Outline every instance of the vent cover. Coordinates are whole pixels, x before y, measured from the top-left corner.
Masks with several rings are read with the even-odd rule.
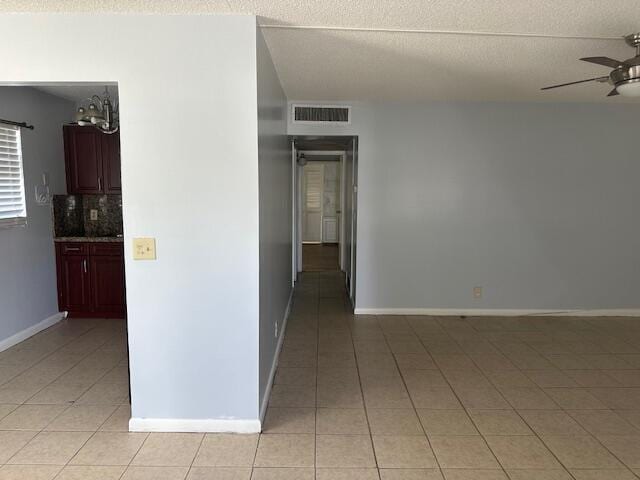
[[[292,123],[303,124],[309,124],[324,125],[329,124],[346,125],[351,123],[351,106],[314,105],[292,104]]]

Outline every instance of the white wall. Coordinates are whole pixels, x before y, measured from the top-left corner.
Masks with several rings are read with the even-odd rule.
[[[637,220],[640,191],[637,187],[640,168],[633,142],[638,130],[637,106],[617,106],[558,104],[435,104],[416,105],[355,105],[351,127],[324,129],[289,124],[290,134],[359,134],[359,191],[357,308],[361,311],[419,312],[423,309],[521,310],[634,309],[640,307],[637,246],[640,242],[640,225]],[[483,286],[483,299],[473,299],[473,286]]]
[[[20,332],[36,333],[28,330],[47,319],[55,320],[58,313],[54,247],[53,240],[51,205],[40,206],[35,203],[34,189],[36,185],[41,185],[43,172],[49,172],[50,190],[52,194],[65,193],[65,172],[62,127],[74,114],[73,102],[68,102],[27,87],[0,87],[0,118],[17,121],[25,121],[36,126],[35,130],[21,129],[23,161],[28,219],[25,227],[0,228],[0,346],[3,342],[14,343],[8,338],[18,335],[14,340],[19,340]]]
[[[292,236],[292,165],[290,145],[287,139],[287,100],[282,89],[268,49],[261,32],[257,30],[257,43],[258,156],[259,161],[260,241],[260,404],[261,410],[265,409],[276,360],[278,340],[284,333],[284,321],[287,311],[292,287],[291,276]],[[278,327],[276,336],[276,323]]]
[[[256,24],[254,16],[54,15],[0,15],[0,29],[6,37],[21,41],[0,43],[0,82],[115,81],[119,84],[125,249],[132,399],[133,428],[172,430],[258,429],[258,324],[259,306],[258,275],[259,260],[256,70]],[[157,261],[132,261],[131,238],[139,236],[156,237]],[[100,42],[77,40],[96,37],[96,25],[110,25]]]

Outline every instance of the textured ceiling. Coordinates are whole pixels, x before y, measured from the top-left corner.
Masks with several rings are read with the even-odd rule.
[[[621,58],[631,57],[634,52],[617,37],[640,30],[640,8],[636,0],[242,0],[11,0],[0,0],[0,12],[56,12],[243,13],[257,14],[288,98],[323,100],[465,100],[600,101],[610,103],[629,101],[623,98],[605,98],[609,85],[587,84],[549,92],[539,92],[541,86],[607,74],[606,68],[579,62],[578,57],[603,55]]]
[[[372,32],[266,30],[265,34],[285,90],[290,98],[299,99],[354,100],[468,100],[472,101],[499,100],[573,100],[619,102],[622,98],[605,98],[611,87],[605,84],[592,83],[544,92],[538,89],[545,85],[604,75],[608,72],[606,68],[577,61],[580,56],[606,54],[625,58],[632,51],[620,41],[478,36],[424,35]]]

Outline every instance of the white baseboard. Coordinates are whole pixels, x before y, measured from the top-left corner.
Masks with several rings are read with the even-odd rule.
[[[38,323],[19,332],[3,340],[0,340],[0,352],[5,350],[23,341],[45,329],[59,322],[67,316],[67,312],[59,312],[43,320]]]
[[[408,315],[443,316],[566,316],[587,317],[602,316],[606,317],[629,316],[640,316],[640,308],[628,309],[582,309],[560,310],[528,309],[446,309],[424,308],[356,308],[354,313],[364,315]]]
[[[129,431],[134,432],[171,432],[216,433],[259,433],[261,430],[261,423],[259,419],[185,419],[163,418],[131,418],[129,421]]]
[[[265,415],[275,376],[280,353],[284,339],[286,328],[293,300],[294,289],[292,288],[282,322],[280,328],[280,332],[277,345],[272,364],[267,385],[262,401],[260,412],[260,418],[261,422],[264,422]]]

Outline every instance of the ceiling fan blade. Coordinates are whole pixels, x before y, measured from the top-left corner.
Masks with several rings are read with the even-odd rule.
[[[600,76],[602,77],[597,77],[583,80],[565,83],[546,87],[541,88],[541,90],[547,90],[566,86],[583,83],[595,81],[599,82],[603,82],[608,81],[609,77],[607,76]]]
[[[613,89],[613,90],[609,92],[608,97],[613,96],[619,95],[619,94],[616,88]]]
[[[625,62],[620,61],[607,57],[586,57],[579,60],[583,61],[588,62],[612,68],[616,68],[627,65]]]

